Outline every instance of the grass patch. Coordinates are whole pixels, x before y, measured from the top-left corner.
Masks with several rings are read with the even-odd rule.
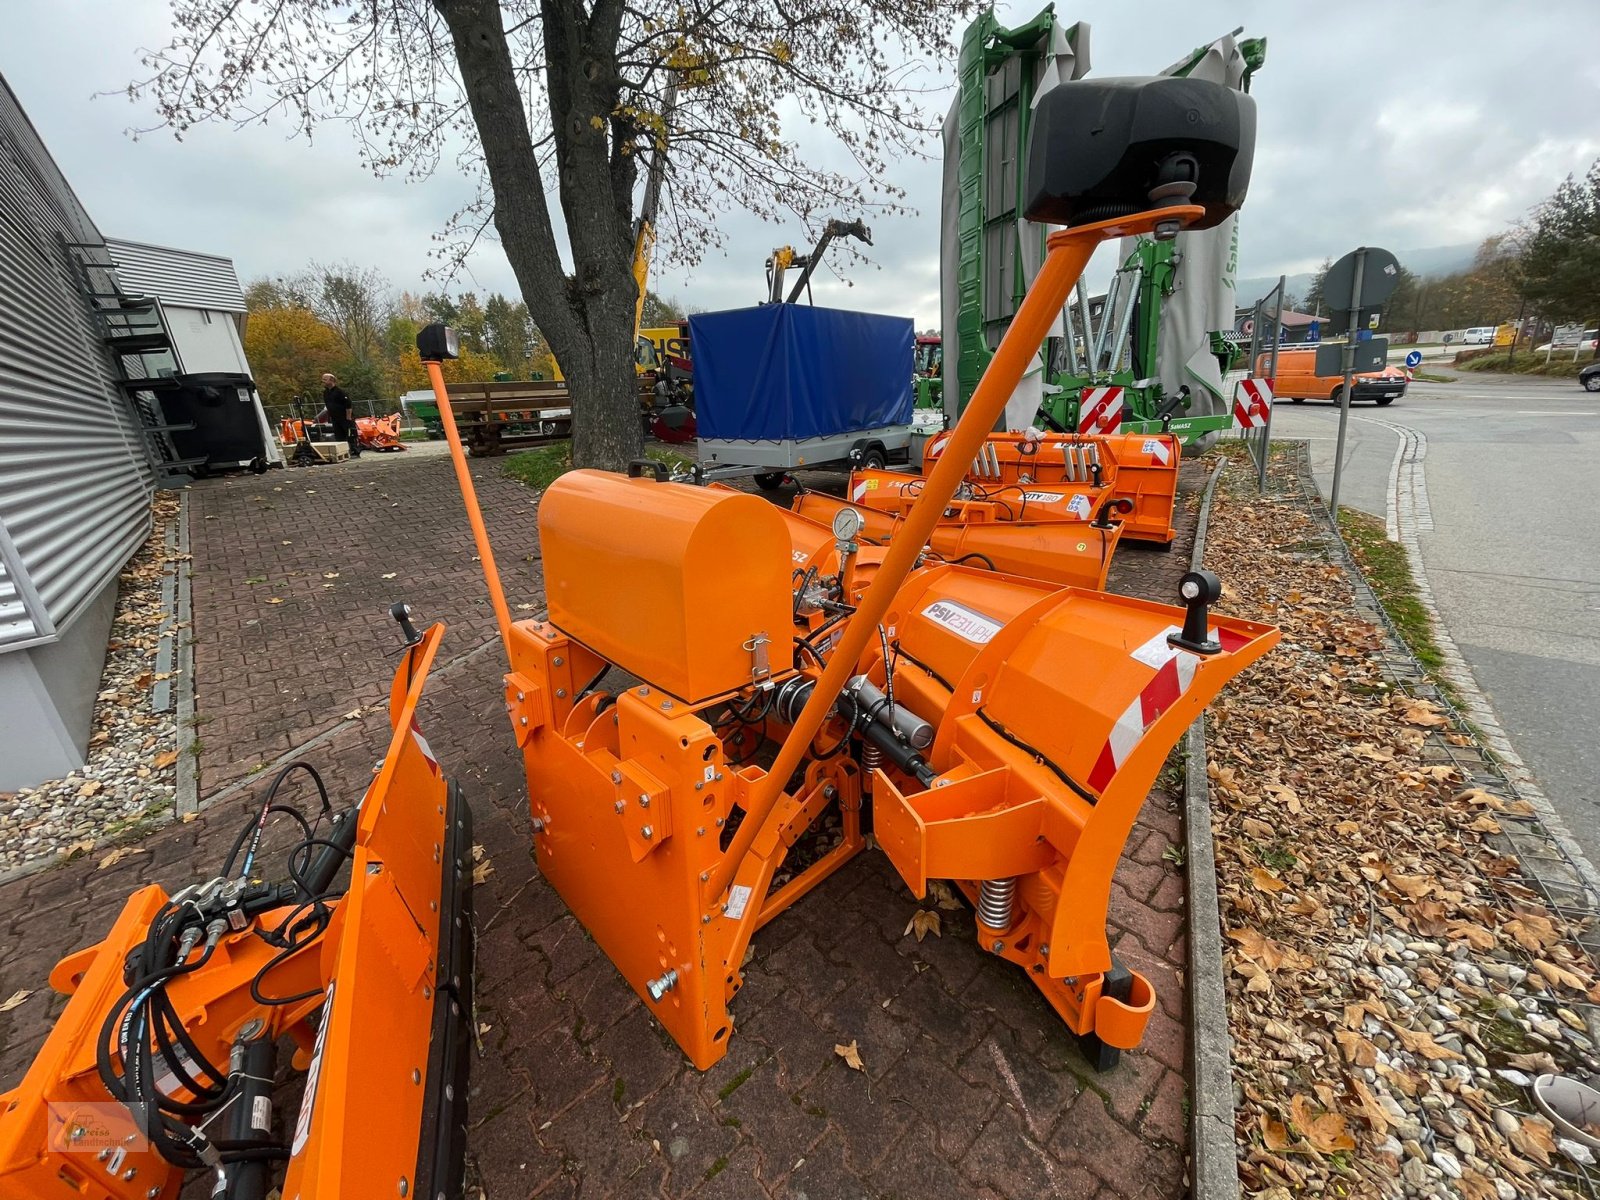
[[[725,1100],[730,1096],[752,1076],[755,1068],[753,1065],[743,1069],[719,1090],[718,1095],[720,1100]]]
[[[1459,370],[1541,375],[1551,377],[1576,378],[1580,370],[1594,362],[1593,351],[1581,350],[1575,362],[1572,357],[1572,349],[1569,345],[1564,351],[1559,347],[1552,353],[1547,365],[1544,353],[1523,349],[1518,351],[1514,357],[1506,350],[1473,358],[1457,364]]]
[[[1357,564],[1402,638],[1434,684],[1456,704],[1461,703],[1455,689],[1443,675],[1444,657],[1435,637],[1433,618],[1418,597],[1416,584],[1404,547],[1387,539],[1383,520],[1342,506],[1339,516],[1340,530]]]
[[[432,440],[430,435],[426,429],[414,429],[412,430],[402,430],[399,436],[401,441],[405,442],[422,441]]]
[[[706,1171],[705,1178],[708,1181],[715,1178],[719,1174],[727,1167],[729,1160],[728,1155],[722,1155],[717,1158]]]
[[[1418,370],[1412,374],[1412,380],[1433,383],[1451,383],[1456,381],[1454,377]]]
[[[564,442],[514,454],[508,457],[504,466],[506,473],[535,490],[542,491],[572,467],[570,442]],[[644,452],[648,458],[666,465],[670,471],[676,472],[692,466],[692,460],[675,451],[660,447],[649,447]]]
[[[626,1086],[625,1082],[621,1077],[614,1081],[613,1092],[613,1103],[620,1106],[623,1100],[625,1094]]]

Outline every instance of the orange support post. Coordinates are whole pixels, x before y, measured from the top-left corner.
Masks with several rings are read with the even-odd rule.
[[[785,780],[793,773],[830,712],[861,655],[962,480],[967,465],[987,437],[1100,242],[1191,222],[1205,215],[1203,207],[1186,204],[1057,231],[1049,236],[1047,258],[1013,319],[928,480],[920,500],[909,513],[821,677],[786,738],[775,761],[749,801],[747,813],[724,858],[707,882],[702,897],[709,912],[728,888],[746,854],[777,803]]]

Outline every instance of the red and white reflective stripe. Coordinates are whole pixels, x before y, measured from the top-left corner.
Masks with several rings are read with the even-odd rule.
[[[1120,428],[1123,417],[1123,389],[1119,387],[1090,387],[1084,389],[1081,395],[1078,428],[1079,433],[1116,433]]]
[[[937,458],[943,451],[951,436],[948,431],[934,438],[925,448],[923,456],[924,462]]]
[[[852,484],[851,495],[852,502],[860,502],[863,498],[868,490],[867,481],[863,480]]]
[[[1235,426],[1244,429],[1262,428],[1266,425],[1273,398],[1272,383],[1270,379],[1247,378],[1238,382],[1233,409]]]
[[[412,718],[410,733],[417,747],[435,774],[440,774],[439,764],[415,717]]]
[[[1145,439],[1142,445],[1142,451],[1156,460],[1163,466],[1170,464],[1171,451],[1164,438],[1154,437]]]
[[[1103,791],[1119,768],[1137,746],[1150,726],[1181,697],[1193,680],[1199,660],[1193,653],[1166,645],[1169,655],[1137,697],[1120,716],[1112,728],[1088,779],[1090,787],[1098,792]]]
[[[1154,675],[1137,697],[1119,717],[1112,729],[1088,777],[1089,787],[1102,794],[1120,767],[1137,746],[1151,725],[1180,699],[1193,681],[1199,662],[1199,656],[1170,644],[1167,637],[1180,631],[1177,626],[1170,626],[1130,653],[1131,657],[1156,669]],[[1227,628],[1212,629],[1211,635],[1226,653],[1236,652],[1249,642],[1249,637]]]

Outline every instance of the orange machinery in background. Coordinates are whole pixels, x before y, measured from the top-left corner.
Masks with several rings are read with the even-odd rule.
[[[703,1069],[727,1053],[750,938],[866,847],[865,824],[917,896],[932,879],[951,879],[976,905],[978,947],[1017,964],[1102,1067],[1139,1042],[1155,1000],[1150,982],[1111,955],[1105,925],[1111,880],[1133,822],[1171,747],[1212,696],[1277,642],[1276,629],[1211,614],[1221,584],[1206,571],[1184,576],[1178,608],[937,560],[926,548],[1096,246],[1103,240],[1215,225],[1239,206],[1247,179],[1254,116],[1248,98],[1203,80],[1169,79],[1064,82],[1041,96],[1031,133],[1029,218],[1068,227],[1049,236],[1047,257],[962,417],[884,546],[863,539],[865,513],[839,505],[828,541],[756,496],[668,482],[660,465],[641,460],[625,475],[578,469],[543,492],[538,517],[548,618],[512,622],[440,371],[453,337],[440,325],[419,334],[507,656],[505,703],[525,769],[538,866],[687,1056]],[[813,838],[801,867],[775,888],[778,871],[801,838]]]
[[[1179,437],[1170,433],[1098,435],[1027,432],[990,434],[980,445],[944,518],[948,522],[993,521],[1082,523],[1110,518],[1121,525],[1123,537],[1169,548],[1176,533],[1173,520],[1181,455]],[[897,472],[860,470],[852,474],[848,493],[852,502],[893,514],[908,511],[924,486],[924,477]],[[931,439],[924,451],[922,468],[925,474],[943,456],[952,436],[946,432]],[[1108,511],[1106,501],[1123,501]]]
[[[214,1178],[209,1195],[244,1200],[460,1195],[464,1159],[472,968],[470,810],[434,759],[416,723],[417,705],[445,626],[417,635],[396,606],[408,640],[391,687],[389,746],[358,808],[333,813],[322,790],[323,810],[288,853],[285,873],[272,879],[257,849],[262,830],[275,820],[277,783],[305,763],[285,767],[217,877],[171,894],[153,882],[132,895],[103,941],[60,960],[49,981],[68,1003],[17,1089],[0,1096],[0,1195],[9,1200],[176,1200],[190,1170]],[[293,1066],[306,1080],[298,1108],[274,1117],[276,1042],[286,1035],[294,1040]]]

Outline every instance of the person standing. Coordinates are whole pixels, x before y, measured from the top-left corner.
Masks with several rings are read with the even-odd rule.
[[[351,414],[351,403],[345,391],[338,386],[336,376],[331,373],[324,373],[321,378],[324,385],[323,402],[333,427],[334,438],[347,441],[352,458],[361,456],[356,426]]]

